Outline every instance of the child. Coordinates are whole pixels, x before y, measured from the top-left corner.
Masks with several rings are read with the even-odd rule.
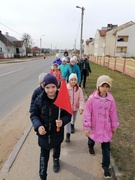
[[[68,80],[71,73],[76,73],[78,81],[79,84],[81,81],[81,74],[79,66],[75,63],[77,63],[75,58],[71,58],[70,61],[70,63],[68,65],[68,69],[65,75],[65,76]]]
[[[58,86],[59,88],[62,80],[61,72],[60,72],[58,64],[54,63],[52,66],[52,69],[50,70],[50,74],[53,74],[56,78],[58,82]]]
[[[104,177],[107,178],[111,178],[111,174],[109,169],[110,163],[110,142],[112,138],[112,134],[114,134],[119,124],[117,117],[116,106],[115,101],[113,97],[109,92],[110,89],[112,85],[112,79],[110,79],[110,77],[106,75],[101,75],[97,80],[97,84],[96,86],[97,88],[89,98],[87,101],[86,106],[84,111],[83,124],[83,129],[85,134],[88,138],[88,143],[89,151],[91,155],[95,154],[94,148],[95,142],[99,142],[101,143],[102,153],[102,167],[104,171]]]
[[[61,109],[60,120],[58,120],[58,116],[59,108],[55,105],[53,104],[55,101],[57,97],[58,93],[57,86],[58,88],[58,83],[56,77],[51,74],[47,74],[44,78],[43,82],[44,86],[44,90],[36,99],[33,106],[32,105],[31,113],[30,117],[33,124],[35,130],[38,136],[38,143],[41,148],[40,157],[40,164],[39,171],[40,179],[45,180],[47,179],[47,170],[50,152],[50,149],[54,148],[53,149],[53,163],[54,161],[53,168],[54,172],[58,172],[60,168],[59,160],[61,148],[61,144],[63,140],[64,136],[64,126],[71,121],[71,115],[66,111]],[[60,127],[60,131],[58,133],[56,130],[57,127]]]
[[[62,59],[62,63],[59,67],[62,77],[62,78],[66,79],[65,75],[68,69],[68,65],[66,59],[68,58],[64,57]]]
[[[60,54],[57,53],[55,57],[55,60],[53,62],[54,65],[55,63],[59,65],[61,65],[62,62],[60,58]]]
[[[39,84],[39,87],[34,90],[31,100],[31,103],[29,112],[31,112],[32,107],[36,98],[41,94],[44,89],[43,82],[44,76],[45,78],[46,73],[41,73],[39,76],[38,80]]]
[[[79,109],[79,113],[82,114],[84,109],[84,98],[82,90],[77,84],[77,75],[74,73],[72,73],[69,77],[69,84],[68,82],[67,87],[69,95],[72,108],[73,113],[71,123],[68,123],[66,126],[66,142],[70,142],[70,132],[73,133],[75,132],[75,124],[77,112]]]
[[[84,89],[86,85],[86,81],[87,75],[88,77],[91,72],[92,74],[91,68],[89,62],[88,58],[87,60],[87,56],[88,55],[84,54],[83,53],[82,58],[78,63],[79,68],[80,66],[81,76],[81,83],[83,80],[83,87]],[[81,84],[80,82],[80,86],[81,88]]]

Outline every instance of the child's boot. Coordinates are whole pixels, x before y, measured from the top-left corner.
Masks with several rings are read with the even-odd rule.
[[[74,124],[71,124],[71,133],[74,133],[75,131]]]
[[[91,155],[95,155],[94,147],[93,146],[89,146],[89,152]]]
[[[59,160],[60,159],[57,158],[53,159],[53,170],[56,174],[58,172],[60,168]]]
[[[70,142],[70,133],[67,133],[66,136],[66,142]]]

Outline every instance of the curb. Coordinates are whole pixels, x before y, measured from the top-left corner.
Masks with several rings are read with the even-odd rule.
[[[18,141],[17,143],[10,154],[5,163],[2,169],[1,170],[0,175],[0,179],[3,180],[5,180],[3,179],[7,176],[6,175],[9,171],[19,152],[22,146],[25,141],[25,140],[27,137],[32,128],[32,124],[31,124],[27,126],[24,131],[21,137]]]

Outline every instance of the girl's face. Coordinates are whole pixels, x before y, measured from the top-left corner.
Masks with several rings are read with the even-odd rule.
[[[110,86],[107,84],[105,83],[101,86],[99,86],[99,90],[101,98],[102,97],[106,97],[107,93],[110,89]]]
[[[76,62],[75,61],[71,61],[70,63],[73,67],[74,66]]]
[[[76,78],[72,78],[72,80],[71,78],[69,82],[71,87],[74,87],[77,83],[77,79]]]
[[[45,89],[44,87],[46,94],[47,92],[47,96],[52,99],[55,98],[56,93],[57,89],[57,88],[55,84],[47,84],[49,85],[45,86]]]
[[[58,70],[58,66],[56,65],[54,65],[53,68],[53,70]]]
[[[65,59],[63,62],[62,60],[62,64],[66,64],[67,63]]]

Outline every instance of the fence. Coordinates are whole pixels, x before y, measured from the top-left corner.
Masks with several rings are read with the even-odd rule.
[[[135,60],[131,58],[127,58],[117,57],[113,58],[115,57],[104,57],[90,56],[90,61],[102,66],[105,66],[113,70],[121,72],[122,74],[126,74],[134,78],[135,78]]]

